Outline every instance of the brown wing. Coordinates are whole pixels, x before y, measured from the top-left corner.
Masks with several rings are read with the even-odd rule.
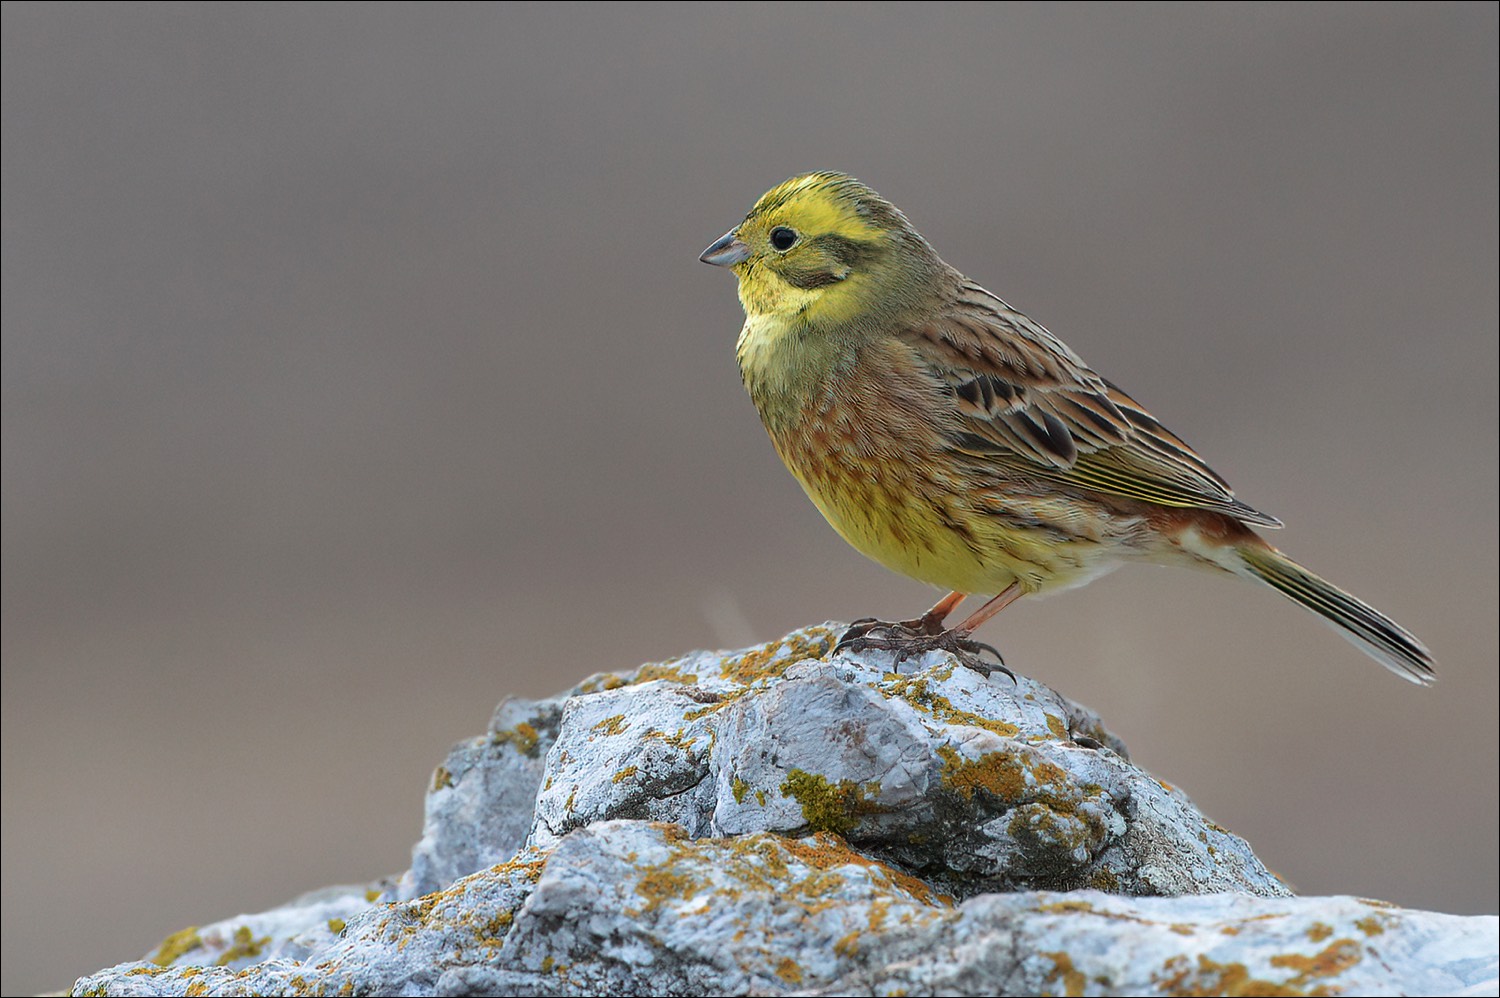
[[[954,450],[973,457],[1019,466],[1031,475],[1160,505],[1216,509],[1249,523],[1278,527],[1281,522],[1236,499],[1229,487],[1186,443],[1169,431],[1133,399],[1089,369],[1078,356],[1045,329],[976,284],[965,282],[951,305],[939,319],[910,331],[904,338],[923,364],[951,389],[957,417],[949,437]]]

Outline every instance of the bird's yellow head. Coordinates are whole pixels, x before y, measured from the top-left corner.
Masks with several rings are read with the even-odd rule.
[[[871,314],[872,308],[897,307],[920,276],[943,265],[899,210],[858,180],[837,172],[814,172],[793,177],[764,194],[741,223],[710,246],[700,257],[703,262],[731,268],[738,277],[740,298],[747,315],[816,324],[841,323]]]

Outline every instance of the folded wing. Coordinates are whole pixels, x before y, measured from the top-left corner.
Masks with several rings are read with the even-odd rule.
[[[1186,443],[1159,423],[1144,407],[1087,367],[1082,360],[1048,331],[976,284],[967,281],[941,317],[908,332],[904,338],[922,365],[951,390],[955,414],[949,439],[952,450],[979,461],[992,461],[1029,475],[1165,506],[1205,508],[1223,512],[1247,523],[1279,528],[1281,522],[1236,499],[1230,487]]]

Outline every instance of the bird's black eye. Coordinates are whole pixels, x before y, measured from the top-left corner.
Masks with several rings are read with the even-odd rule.
[[[783,226],[779,226],[771,230],[769,237],[772,248],[783,252],[790,249],[798,240],[798,234],[793,230]]]

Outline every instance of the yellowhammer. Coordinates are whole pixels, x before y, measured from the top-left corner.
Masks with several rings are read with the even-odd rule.
[[[1425,685],[1435,679],[1431,655],[1410,631],[1282,555],[1248,526],[1278,527],[1279,521],[1243,503],[1191,448],[1044,328],[944,262],[898,209],[860,182],[841,173],[819,172],[795,177],[765,193],[741,223],[706,249],[700,259],[735,271],[746,320],[735,348],[744,383],[779,454],[828,522],[856,549],[893,570],[952,592],[919,618],[896,625],[868,623],[844,638],[883,646],[973,648],[972,631],[1021,595],[1081,585],[1130,560],[1205,568],[1263,582],[1332,623],[1342,635],[1402,678]],[[956,627],[943,631],[943,621],[967,594],[998,594]]]

